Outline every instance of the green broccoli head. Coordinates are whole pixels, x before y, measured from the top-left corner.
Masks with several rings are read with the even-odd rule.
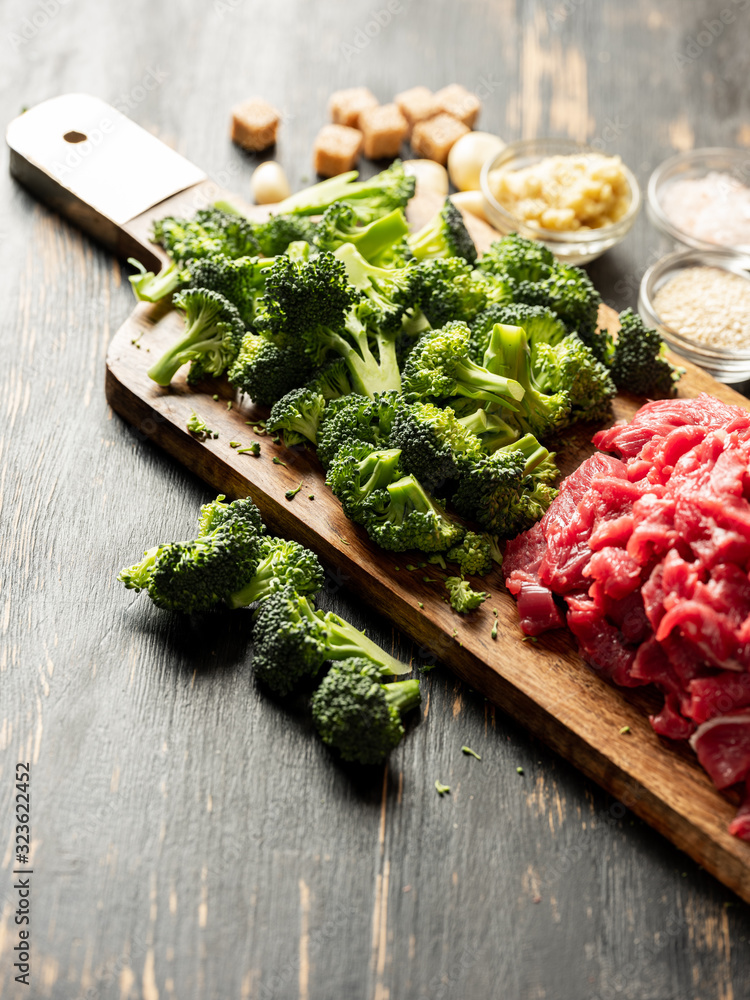
[[[570,405],[566,423],[598,421],[611,415],[611,401],[616,389],[606,366],[599,362],[591,351],[574,333],[554,345],[546,343],[537,344],[534,376],[537,387],[547,394],[562,392]]]
[[[461,515],[475,522],[485,531],[502,538],[510,538],[529,528],[544,515],[557,492],[550,484],[556,473],[552,455],[531,435],[526,435],[513,444],[499,449],[491,454],[463,463],[458,488],[452,499],[453,505]]]
[[[413,549],[428,553],[445,551],[460,542],[465,532],[463,527],[447,515],[439,504],[429,496],[416,478],[409,474],[390,484],[383,490],[373,492],[362,507],[362,522],[370,538],[382,548],[392,551],[406,551]]]
[[[304,595],[317,593],[324,584],[324,572],[315,554],[296,542],[274,537],[262,538],[258,558],[252,575],[243,586],[237,589],[225,599],[230,608],[244,607],[265,599],[273,593],[285,586],[292,586],[298,594]]]
[[[413,393],[417,398],[460,396],[492,403],[511,409],[516,409],[517,403],[524,395],[524,390],[518,381],[492,372],[472,361],[469,355],[471,334],[467,325],[460,322],[450,322],[442,328],[425,333],[410,352],[403,371],[402,382],[404,393]]]
[[[244,325],[236,308],[221,293],[198,287],[185,289],[174,297],[174,305],[185,313],[185,332],[180,341],[171,348],[149,369],[148,376],[158,384],[167,387],[180,367],[189,362],[191,366],[187,381],[192,384],[207,376],[219,376],[233,363],[239,351],[245,331]]]
[[[213,207],[199,210],[192,220],[181,218],[167,217],[154,223],[153,240],[162,245],[172,258],[179,261],[222,254],[232,258],[258,255],[261,251],[252,223],[242,216]]]
[[[445,554],[446,561],[459,564],[461,575],[478,576],[486,576],[493,568],[493,550],[491,536],[471,531],[467,531],[460,545],[452,548]]]
[[[323,467],[327,469],[342,445],[362,443],[371,445],[371,450],[380,446],[387,446],[396,412],[402,401],[398,393],[390,392],[378,395],[373,399],[354,393],[329,402],[318,430],[317,441],[317,453]]]
[[[620,326],[614,346],[614,354],[610,371],[613,382],[619,388],[635,394],[652,398],[663,398],[673,395],[676,383],[684,373],[683,369],[672,364],[666,356],[666,345],[656,330],[647,328],[638,314],[629,309],[620,314]]]
[[[414,176],[407,175],[400,160],[394,160],[389,167],[366,181],[357,181],[358,171],[352,171],[334,177],[297,192],[278,205],[279,211],[305,215],[318,215],[335,202],[342,202],[352,207],[361,223],[367,224],[398,208],[403,208],[414,194],[416,183]]]
[[[480,606],[483,601],[489,597],[487,593],[474,590],[467,581],[459,577],[448,577],[445,581],[445,586],[448,591],[451,608],[460,613],[468,613]]]
[[[243,337],[237,357],[228,372],[229,381],[242,392],[247,394],[256,404],[271,405],[290,391],[304,384],[314,372],[314,365],[311,358],[299,344],[295,347],[288,346],[283,350],[264,337],[248,331]]]
[[[328,362],[319,368],[307,384],[308,389],[323,396],[326,401],[334,400],[352,393],[352,388],[349,376],[349,370],[343,358],[339,357]]]
[[[342,445],[331,462],[327,472],[326,483],[341,503],[346,516],[356,523],[362,524],[367,517],[373,494],[386,489],[388,485],[401,478],[402,474],[399,463],[401,453],[398,449],[382,450],[373,450],[370,444],[355,443]]]
[[[223,254],[187,262],[186,269],[193,286],[212,290],[221,294],[236,307],[244,324],[249,325],[253,319],[257,300],[263,292],[265,283],[265,274],[273,261],[269,259],[254,257],[229,258]]]
[[[443,259],[431,260],[418,265],[419,305],[432,328],[439,328],[451,321],[462,321],[470,324],[487,308],[489,287],[481,272],[475,271],[460,257],[451,257]]]
[[[556,262],[553,254],[543,243],[525,238],[514,232],[492,243],[483,256],[479,264],[480,269],[492,275],[518,283],[526,282],[539,283],[549,278]]]
[[[408,223],[401,208],[397,208],[380,218],[366,225],[361,225],[354,209],[348,204],[337,202],[327,208],[317,226],[314,242],[319,249],[333,251],[344,243],[352,243],[364,259],[371,263],[381,256],[393,250],[395,244],[400,244],[409,231]]]
[[[418,261],[455,257],[461,258],[471,265],[477,260],[476,247],[465,225],[462,214],[449,198],[446,199],[438,214],[419,231],[406,239],[412,253]]]
[[[498,323],[503,325],[523,327],[532,353],[532,367],[535,367],[537,344],[557,344],[569,334],[566,326],[552,310],[543,306],[531,306],[521,303],[505,303],[497,302],[491,304],[477,316],[474,322],[470,324],[472,332],[472,358],[481,364],[488,346],[493,327]]]
[[[266,424],[267,430],[274,432],[283,431],[285,443],[288,447],[308,441],[315,445],[317,438],[317,431],[325,409],[326,402],[323,396],[314,390],[304,387],[291,390],[274,404]]]
[[[408,680],[386,684],[382,684],[382,671],[370,661],[361,657],[353,657],[334,664],[313,696],[312,703],[313,720],[324,742],[338,750],[344,760],[364,764],[379,764],[405,735],[401,715],[420,703],[419,680]]]
[[[457,476],[460,457],[468,455],[479,456],[483,450],[479,438],[462,423],[450,407],[442,409],[429,402],[414,402],[402,405],[396,414],[390,438],[391,447],[401,449],[401,465],[406,472],[414,475],[428,492],[434,492],[441,485]]]
[[[264,222],[254,224],[254,235],[260,247],[261,253],[266,257],[274,257],[287,252],[291,244],[303,242],[309,244],[313,244],[317,231],[317,225],[305,217],[289,214],[272,215]]]
[[[257,506],[249,499],[225,505],[221,496],[214,502],[201,508],[198,536],[190,540],[162,545],[148,551],[140,563],[122,570],[118,578],[128,589],[146,590],[157,607],[193,614],[212,608],[244,584],[253,574],[264,549],[263,526]]]

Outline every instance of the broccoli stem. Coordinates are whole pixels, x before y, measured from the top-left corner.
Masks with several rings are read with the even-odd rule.
[[[340,335],[332,332],[327,338],[329,346],[344,359],[351,374],[352,386],[357,392],[374,399],[375,394],[390,391],[401,392],[401,377],[396,354],[395,340],[386,334],[378,333],[374,338],[378,348],[378,358],[373,354],[367,329],[353,313],[349,313],[346,320],[346,329],[356,345],[356,349]]]
[[[329,659],[340,660],[358,656],[365,656],[379,665],[387,673],[394,676],[409,672],[410,668],[393,657],[349,623],[339,617],[332,611],[321,618],[328,632],[327,654]],[[418,692],[418,680],[405,683],[416,683]]]
[[[409,247],[417,261],[439,257],[446,253],[446,243],[442,215],[439,213],[418,232],[408,239]]]
[[[368,477],[361,480],[361,490],[364,495],[368,495],[375,490],[386,488],[393,480],[394,473],[398,465],[401,455],[401,449],[390,449],[372,453],[360,463],[361,477]]]
[[[409,229],[402,210],[397,208],[369,225],[363,233],[356,238],[356,246],[359,253],[367,260],[381,252],[402,238],[408,233]]]
[[[514,411],[518,409],[513,403],[523,399],[525,391],[523,386],[514,379],[495,374],[491,372],[467,358],[459,360],[455,370],[455,376],[457,384],[456,392],[469,398],[485,399],[489,397],[507,409]]]
[[[210,329],[215,317],[215,310],[208,308],[199,310],[193,318],[187,317],[185,333],[182,339],[165,352],[162,356],[148,371],[148,376],[159,385],[168,386],[176,373],[185,363],[192,360],[201,353],[215,344],[215,337],[206,336],[206,326]]]
[[[277,207],[279,213],[291,213],[307,215],[321,212],[334,202],[351,193],[351,184],[359,175],[359,171],[353,170],[315,184],[292,195],[280,203]]]
[[[141,301],[156,302],[169,295],[180,287],[184,279],[184,269],[181,264],[175,261],[157,274],[146,270],[142,264],[133,258],[128,258],[128,262],[139,269],[140,273],[129,277],[132,288],[136,298]]]
[[[252,578],[244,587],[230,595],[226,600],[227,605],[232,609],[249,606],[257,601],[263,600],[274,592],[278,584],[278,578],[276,574],[274,564],[275,554],[273,551],[260,561]]]
[[[498,450],[506,451],[510,453],[520,452],[526,460],[524,471],[524,475],[528,475],[536,469],[549,455],[549,451],[537,441],[533,434],[528,433],[512,444],[503,448]]]
[[[418,679],[410,679],[382,685],[387,703],[396,708],[402,714],[419,705],[421,700],[420,691],[420,683]]]
[[[458,419],[458,423],[462,424],[467,429],[481,438],[483,447],[491,453],[504,445],[511,443],[517,439],[519,433],[496,414],[489,414],[483,409],[479,409],[474,412]]]

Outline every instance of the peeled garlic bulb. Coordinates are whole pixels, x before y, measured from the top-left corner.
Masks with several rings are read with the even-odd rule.
[[[462,211],[468,212],[485,222],[489,222],[485,210],[485,204],[483,195],[481,191],[462,191],[450,195],[451,201]]]
[[[405,172],[416,177],[418,190],[422,192],[430,191],[445,197],[448,193],[448,175],[445,167],[432,160],[424,159],[415,159],[402,162]]]
[[[267,161],[260,164],[255,170],[251,178],[250,184],[253,197],[256,204],[260,205],[278,203],[291,195],[290,187],[285,173],[282,167],[276,161]]]
[[[479,178],[482,167],[489,157],[495,155],[503,149],[505,144],[499,137],[485,132],[474,131],[463,135],[451,148],[448,158],[448,170],[451,182],[461,191],[477,191],[481,188]]]

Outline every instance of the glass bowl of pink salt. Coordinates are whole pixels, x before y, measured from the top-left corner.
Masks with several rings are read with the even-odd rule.
[[[652,174],[648,183],[647,200],[649,217],[660,230],[678,243],[700,250],[720,248],[740,249],[750,254],[750,150],[716,147],[690,151],[668,158]]]
[[[683,250],[668,254],[646,271],[641,282],[639,297],[639,312],[647,326],[657,329],[673,351],[701,367],[719,381],[732,384],[750,379],[750,255],[736,250],[714,250]]]

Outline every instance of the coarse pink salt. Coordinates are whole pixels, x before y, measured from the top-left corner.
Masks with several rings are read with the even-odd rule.
[[[675,180],[666,186],[661,197],[663,211],[672,223],[686,233],[707,243],[736,247],[750,247],[750,189],[727,172],[711,171],[702,178]]]

